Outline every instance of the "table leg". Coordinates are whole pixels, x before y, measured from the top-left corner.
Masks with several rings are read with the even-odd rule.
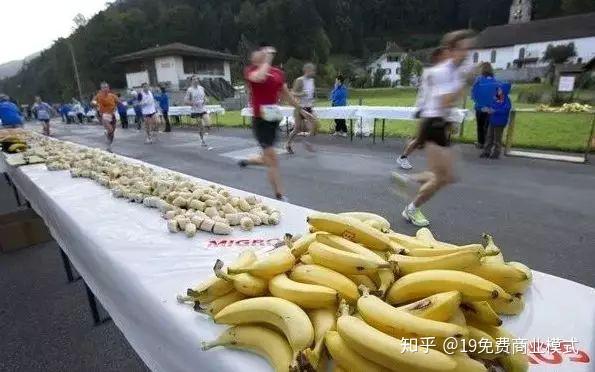
[[[376,138],[375,131],[376,133],[376,124],[377,120],[375,117],[373,125],[373,144],[375,144]]]
[[[108,321],[111,320],[111,317],[107,316],[105,318],[101,318],[99,313],[99,309],[97,303],[96,297],[86,283],[85,282],[85,287],[90,308],[95,326],[99,325]]]
[[[17,206],[21,206],[22,205],[18,191],[15,185],[12,181],[7,173],[4,173],[4,176],[9,186],[12,188],[13,192],[17,205]]]
[[[360,140],[364,139],[363,138],[363,118],[360,118]]]
[[[386,119],[383,119],[382,122],[382,129],[381,138],[384,143],[385,137],[385,123]]]
[[[353,119],[350,119],[350,140],[352,143],[354,134],[353,123]]]
[[[59,248],[60,252],[63,263],[67,278],[68,282],[71,283],[80,279],[82,278],[79,276],[76,278],[74,277],[71,263],[68,257],[60,247]]]

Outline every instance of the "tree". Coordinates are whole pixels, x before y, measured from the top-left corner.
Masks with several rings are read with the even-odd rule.
[[[390,86],[390,81],[387,79],[385,79],[386,71],[382,68],[376,68],[373,74],[372,81],[372,85],[375,87],[385,87]]]
[[[81,27],[83,27],[87,25],[88,21],[86,17],[83,14],[79,13],[73,18],[73,21],[75,25],[73,28],[73,30],[75,30]]]
[[[576,14],[581,13],[590,12],[595,10],[595,1],[591,0],[561,0],[561,7],[564,14]]]
[[[401,86],[409,86],[411,82],[412,75],[420,76],[422,71],[423,67],[420,61],[409,55],[405,55],[401,62],[401,74],[400,72],[401,80]]]
[[[576,51],[574,43],[570,42],[572,43],[554,46],[550,44],[547,48],[544,54],[543,60],[548,61],[553,64],[559,64],[564,63],[570,58],[576,56]]]

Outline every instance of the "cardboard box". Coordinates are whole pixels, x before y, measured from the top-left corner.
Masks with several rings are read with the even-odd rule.
[[[52,238],[47,227],[42,219],[31,209],[27,209],[6,214],[0,215],[0,252],[8,252],[38,244],[52,240]]]

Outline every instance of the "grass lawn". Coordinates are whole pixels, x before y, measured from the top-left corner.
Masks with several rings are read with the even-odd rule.
[[[516,147],[583,152],[590,133],[593,114],[583,113],[529,113],[519,112],[517,114],[513,145]],[[413,106],[415,102],[416,90],[409,88],[379,88],[375,89],[351,89],[349,103],[353,105],[363,104],[373,106]],[[415,122],[407,121],[387,120],[386,125],[386,132],[387,136],[410,137],[415,133]],[[219,124],[226,126],[241,126],[243,122],[239,111],[230,111],[219,118]],[[460,141],[470,143],[474,142],[476,136],[475,119],[465,121],[464,134]],[[514,108],[532,108],[536,105],[516,102],[518,98],[513,89],[511,96]],[[321,120],[321,128],[322,132],[328,132],[335,126],[330,120]],[[329,106],[328,100],[318,100],[317,106]],[[472,110],[473,106],[472,100],[468,99],[466,104],[467,108]],[[380,134],[380,126],[376,134]]]

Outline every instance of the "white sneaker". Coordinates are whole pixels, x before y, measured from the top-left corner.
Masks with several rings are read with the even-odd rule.
[[[345,132],[341,132],[339,135],[342,137],[346,137],[349,135]]]
[[[405,170],[409,170],[413,168],[412,164],[410,163],[407,157],[398,157],[397,159],[397,163],[400,167],[400,168]]]
[[[151,138],[149,137],[148,136],[145,140],[145,144],[152,144],[153,142]]]

